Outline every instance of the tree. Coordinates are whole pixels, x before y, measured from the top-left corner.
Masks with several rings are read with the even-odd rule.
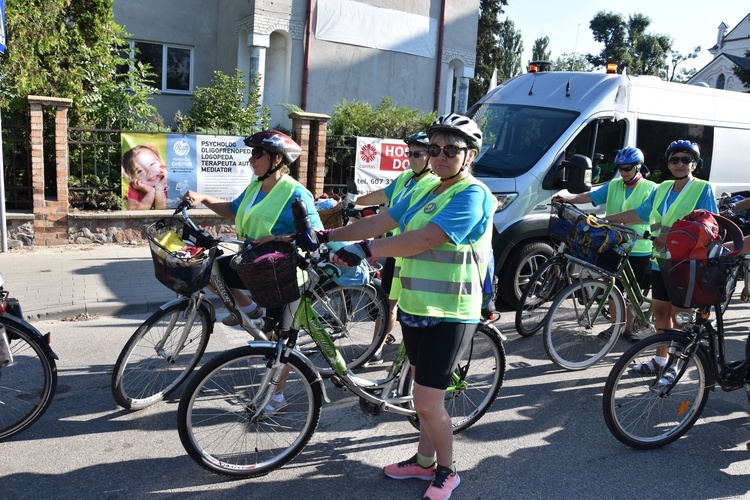
[[[750,89],[750,69],[745,69],[738,66],[734,66],[733,71],[734,75],[743,83],[745,88]],[[744,56],[746,59],[750,59],[750,50],[745,52]],[[746,91],[750,93],[750,90]]]
[[[102,111],[101,107],[109,104],[105,96],[114,96],[114,86],[121,85],[122,90],[141,83],[139,79],[147,73],[147,68],[129,77],[117,75],[117,69],[125,60],[121,51],[127,35],[121,26],[114,22],[113,0],[6,0],[6,13],[7,51],[0,67],[0,77],[3,83],[1,93],[3,110],[26,112],[28,95],[41,95],[68,98],[72,99],[74,104],[69,114],[71,125],[75,126],[102,116],[117,114]],[[156,109],[148,107],[147,96],[141,91],[136,102],[131,100],[129,108],[118,112],[153,115]]]
[[[586,72],[594,70],[592,66],[588,61],[586,55],[580,54],[572,54],[564,53],[552,62],[552,71],[582,71]]]
[[[498,38],[501,28],[500,16],[503,12],[502,7],[507,5],[507,0],[481,0],[480,5],[477,41],[475,76],[470,82],[469,93],[469,104],[474,103],[487,93],[494,70],[502,64],[503,54],[498,45]]]
[[[548,49],[549,44],[550,40],[548,36],[544,36],[535,40],[534,45],[532,51],[532,61],[544,60],[545,61],[550,60],[551,56],[551,53]]]
[[[523,51],[523,45],[521,33],[515,29],[515,25],[512,20],[507,19],[501,23],[501,29],[499,35],[499,44],[503,54],[503,59],[501,64],[498,69],[498,83],[520,74],[522,71],[522,64],[521,60]]]
[[[599,11],[590,22],[590,28],[596,41],[604,44],[603,50],[597,55],[587,55],[587,59],[595,68],[602,67],[609,63],[615,62],[620,68],[627,67],[629,72],[633,74],[656,75],[663,75],[667,69],[666,56],[671,53],[672,40],[668,36],[650,34],[646,31],[651,22],[650,18],[641,14],[629,16],[627,23],[619,13]]]
[[[677,66],[688,60],[696,58],[701,50],[701,46],[696,46],[690,54],[684,55],[677,51],[671,50],[669,51],[670,61],[670,65],[665,74],[661,78],[672,81],[683,83],[690,79],[698,70],[694,68],[689,69],[681,68],[679,73],[676,72]]]

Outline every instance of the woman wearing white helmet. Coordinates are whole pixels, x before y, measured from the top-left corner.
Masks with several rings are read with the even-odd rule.
[[[488,189],[471,175],[471,164],[481,150],[482,133],[475,122],[464,116],[452,114],[438,117],[428,129],[430,164],[436,178],[421,184],[386,212],[362,219],[346,227],[320,232],[321,241],[343,241],[374,237],[398,227],[402,232],[396,236],[348,245],[336,252],[334,260],[349,267],[368,257],[402,257],[398,313],[407,353],[414,375],[414,406],[420,421],[420,434],[417,452],[412,458],[384,467],[385,475],[395,479],[418,478],[431,481],[425,496],[432,499],[447,498],[460,482],[453,461],[452,425],[445,407],[445,391],[451,382],[451,371],[476,330],[481,314],[482,284],[492,254],[491,243],[492,218],[497,202]]]

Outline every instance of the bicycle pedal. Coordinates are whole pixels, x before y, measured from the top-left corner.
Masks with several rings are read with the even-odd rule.
[[[395,337],[391,334],[389,333],[386,338],[385,343],[389,345],[394,344],[396,341]]]

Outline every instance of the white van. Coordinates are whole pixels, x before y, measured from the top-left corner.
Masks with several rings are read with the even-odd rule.
[[[625,76],[618,74],[544,71],[523,74],[505,82],[491,91],[466,113],[476,120],[484,133],[483,150],[474,165],[474,175],[486,184],[499,200],[493,243],[499,280],[498,298],[507,305],[515,307],[523,285],[540,263],[552,254],[552,248],[547,233],[550,197],[564,189],[572,193],[582,192],[610,180],[616,171],[613,164],[613,152],[627,146],[640,147],[653,180],[657,182],[670,178],[663,152],[673,140],[686,139],[699,144],[703,162],[695,175],[712,182],[716,194],[750,189],[750,94],[665,82],[652,76]]]

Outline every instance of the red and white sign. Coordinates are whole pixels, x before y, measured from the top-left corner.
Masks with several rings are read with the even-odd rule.
[[[405,154],[408,147],[402,140],[392,139],[384,139],[365,137],[357,137],[357,144],[355,170],[355,181],[360,195],[381,189],[390,184],[400,173],[409,168],[409,161]]]

